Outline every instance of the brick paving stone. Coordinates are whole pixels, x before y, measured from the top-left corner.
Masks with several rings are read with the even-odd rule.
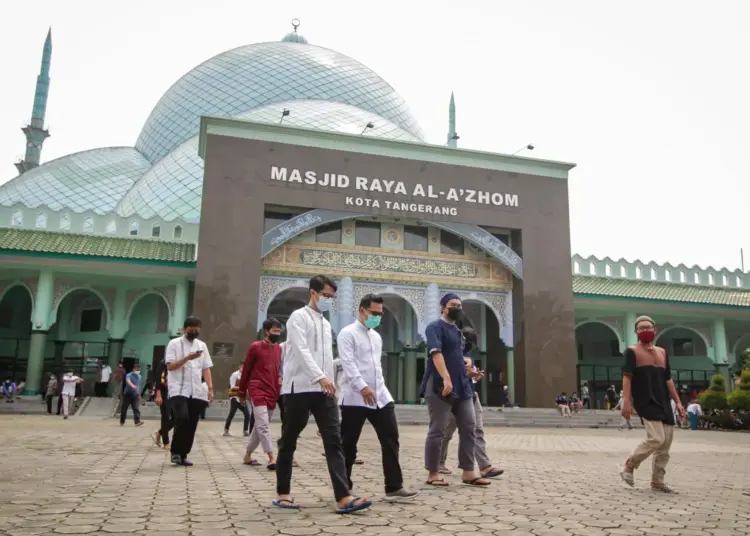
[[[148,435],[151,430],[118,427],[117,421],[76,419],[66,421],[34,416],[0,416],[0,431],[5,439],[0,448],[0,471],[15,477],[12,485],[0,488],[0,536],[42,536],[58,534],[93,534],[143,536],[289,535],[438,536],[494,536],[705,535],[750,535],[750,518],[744,484],[750,481],[750,443],[746,434],[677,431],[667,476],[680,495],[662,495],[648,490],[650,463],[643,464],[633,490],[619,482],[617,466],[643,437],[638,433],[624,435],[612,430],[560,429],[554,430],[487,428],[486,435],[492,460],[507,472],[486,489],[463,486],[457,471],[445,478],[451,485],[447,490],[426,487],[422,456],[425,430],[422,426],[401,426],[402,464],[407,485],[423,492],[411,503],[393,504],[384,502],[379,447],[372,431],[365,427],[359,449],[367,464],[355,467],[353,477],[357,495],[372,497],[372,509],[349,516],[336,515],[321,444],[312,426],[303,433],[296,456],[301,466],[294,469],[293,495],[305,508],[300,512],[278,510],[270,505],[275,495],[275,473],[242,465],[244,442],[241,437],[222,437],[222,424],[202,420],[191,460],[197,465],[189,469],[170,466],[167,452],[155,448]]]

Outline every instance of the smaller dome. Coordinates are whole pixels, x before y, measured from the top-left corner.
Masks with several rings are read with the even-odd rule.
[[[294,31],[287,34],[282,38],[281,42],[288,42],[304,44],[308,44],[308,42],[303,36],[299,34],[295,31]]]

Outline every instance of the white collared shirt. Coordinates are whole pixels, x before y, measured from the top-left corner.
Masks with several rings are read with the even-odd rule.
[[[75,375],[71,375],[65,374],[62,379],[63,383],[62,395],[75,396],[76,384],[80,382],[81,378]]]
[[[230,376],[229,383],[230,390],[238,385],[241,378],[241,373],[238,369]],[[233,396],[232,395],[231,400],[235,400],[239,401],[239,398],[237,396]]]
[[[382,356],[382,339],[378,332],[365,326],[358,320],[341,330],[337,338],[338,344],[339,360],[343,370],[340,389],[339,404],[343,406],[357,406],[375,408],[381,408],[394,401],[386,385],[383,375],[381,360]],[[364,401],[360,391],[368,386],[374,391],[376,399],[376,406],[368,406]]]
[[[169,397],[181,396],[208,401],[207,389],[202,388],[202,376],[203,370],[211,368],[213,364],[205,343],[197,338],[191,342],[184,335],[171,340],[167,346],[164,359],[167,364],[181,360],[191,353],[202,350],[202,356],[187,362],[181,367],[175,370],[167,370],[167,383]]]
[[[283,350],[283,365],[281,394],[290,394],[306,392],[322,392],[322,388],[318,382],[324,378],[334,381],[333,351],[332,347],[333,339],[330,324],[321,313],[306,306],[293,312],[286,323],[287,335],[287,340]]]
[[[111,369],[109,365],[105,365],[101,370],[101,382],[108,382],[110,381],[111,373]]]

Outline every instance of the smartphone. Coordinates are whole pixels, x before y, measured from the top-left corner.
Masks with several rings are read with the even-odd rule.
[[[203,353],[203,350],[197,350],[195,353],[200,355],[201,354]]]

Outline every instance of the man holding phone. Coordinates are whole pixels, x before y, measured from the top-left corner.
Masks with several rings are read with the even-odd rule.
[[[488,486],[491,482],[475,472],[476,422],[473,400],[474,390],[471,380],[466,373],[466,363],[464,359],[465,338],[457,324],[463,317],[462,301],[458,295],[449,292],[441,300],[442,316],[427,326],[426,333],[428,357],[421,389],[427,401],[430,422],[425,444],[425,467],[428,472],[427,484],[438,487],[445,487],[449,485],[440,475],[440,462],[444,432],[450,421],[451,415],[455,416],[459,433],[458,466],[462,471],[462,480],[464,484],[475,486]]]
[[[169,402],[174,422],[174,431],[171,447],[171,462],[176,465],[189,466],[194,464],[186,458],[192,448],[201,410],[214,398],[214,393],[211,373],[212,361],[204,342],[198,339],[202,324],[198,317],[189,317],[184,321],[183,336],[171,340],[167,346],[165,358],[168,372],[167,377]],[[201,379],[205,379],[207,389],[203,388]]]

